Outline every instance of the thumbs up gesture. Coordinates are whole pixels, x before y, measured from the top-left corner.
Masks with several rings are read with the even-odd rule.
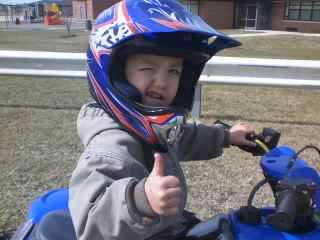
[[[146,180],[144,188],[147,198],[152,209],[156,214],[161,215],[167,216],[174,215],[178,213],[180,200],[181,196],[181,191],[180,182],[178,178],[174,176],[165,176],[165,161],[159,153],[155,153],[154,158],[155,160],[153,168],[150,174]]]

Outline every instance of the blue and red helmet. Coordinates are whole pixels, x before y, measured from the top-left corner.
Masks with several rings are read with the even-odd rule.
[[[87,53],[87,75],[91,94],[101,107],[131,132],[149,144],[154,150],[163,152],[167,151],[170,144],[174,144],[181,134],[182,125],[185,121],[187,114],[192,109],[195,88],[201,73],[207,61],[220,50],[241,45],[239,42],[215,30],[208,25],[198,16],[194,15],[177,2],[173,0],[123,0],[103,12],[98,16],[90,37]],[[163,107],[146,106],[142,104],[140,92],[127,81],[125,74],[125,65],[127,57],[131,54],[142,54],[140,53],[167,56],[180,57],[184,59],[183,68],[177,94],[171,106]]]

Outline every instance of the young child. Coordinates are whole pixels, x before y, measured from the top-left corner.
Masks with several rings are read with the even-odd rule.
[[[200,124],[187,124],[185,119],[192,106],[195,88],[202,70],[206,62],[221,49],[238,46],[239,42],[214,30],[198,17],[193,15],[176,2],[171,0],[126,0],[118,3],[102,13],[96,20],[96,25],[91,35],[87,56],[88,69],[87,73],[91,93],[96,102],[85,104],[80,112],[77,124],[79,135],[85,148],[71,177],[69,207],[76,234],[78,239],[111,240],[169,239],[184,232],[191,220],[184,210],[187,199],[187,188],[180,161],[211,159],[221,155],[224,147],[231,145],[255,145],[246,139],[246,135],[254,131],[243,123],[236,124],[228,131],[220,125],[208,126]]]

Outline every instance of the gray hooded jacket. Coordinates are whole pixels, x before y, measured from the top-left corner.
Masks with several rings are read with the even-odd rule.
[[[152,150],[144,143],[132,135],[100,108],[91,103],[83,106],[79,114],[77,123],[78,133],[84,146],[84,150],[70,180],[70,190],[69,207],[77,236],[81,240],[87,239],[94,240],[142,240],[150,238],[155,239],[167,239],[167,236],[177,234],[184,229],[184,220],[183,212],[187,198],[187,189],[184,176],[179,161],[200,160],[210,159],[221,155],[223,147],[228,145],[230,135],[220,126],[207,126],[200,124],[186,124],[182,138],[172,151],[163,155],[167,175],[173,175],[179,178],[182,190],[181,204],[179,213],[173,217],[155,216],[147,200],[144,190],[144,181],[152,169],[154,160]]]

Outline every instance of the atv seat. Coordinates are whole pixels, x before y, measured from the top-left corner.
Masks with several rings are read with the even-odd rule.
[[[232,225],[228,215],[223,214],[219,214],[203,222],[201,222],[197,224],[189,230],[183,240],[197,240],[195,239],[203,240],[207,239],[218,240],[234,240],[233,232],[232,229]]]
[[[76,236],[71,218],[71,217],[68,211],[62,210],[58,210],[60,211],[55,211],[51,212],[43,218],[33,231],[31,239],[34,240],[77,240]]]

